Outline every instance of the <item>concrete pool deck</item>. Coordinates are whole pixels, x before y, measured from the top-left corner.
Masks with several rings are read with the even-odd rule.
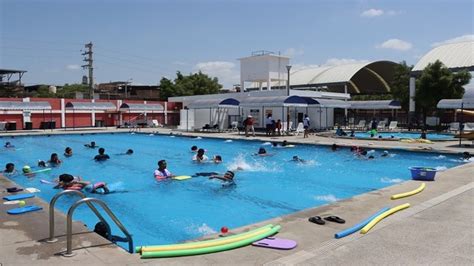
[[[68,258],[57,255],[66,248],[65,235],[65,215],[56,211],[56,231],[59,241],[53,244],[43,242],[48,236],[48,204],[39,198],[28,199],[26,203],[39,205],[43,207],[41,211],[15,216],[5,214],[13,205],[0,205],[0,264],[7,265],[76,265],[82,264],[96,265],[111,264],[126,265],[145,264],[188,265],[285,265],[330,264],[334,265],[351,264],[409,264],[470,265],[474,263],[473,247],[474,225],[474,162],[437,173],[436,182],[426,182],[427,188],[419,194],[399,200],[390,200],[390,196],[397,193],[413,190],[421,183],[417,181],[408,181],[331,204],[298,212],[290,215],[273,219],[240,229],[245,230],[269,223],[279,224],[283,227],[277,237],[292,239],[298,241],[298,247],[288,251],[267,249],[248,246],[239,249],[218,253],[188,257],[141,260],[137,254],[131,255],[95,234],[90,232],[79,222],[74,223],[73,249],[78,255]],[[390,141],[335,139],[315,136],[305,139],[301,136],[273,137],[247,137],[233,133],[183,133],[183,135],[217,137],[229,139],[257,139],[263,141],[281,141],[285,139],[290,142],[330,145],[336,143],[342,146],[356,145],[385,149],[392,148],[427,151],[457,153],[465,151],[474,151],[472,147],[455,147],[456,142],[437,142],[433,144],[405,143]],[[334,239],[334,233],[351,226],[366,218],[385,206],[393,207],[408,202],[412,206],[383,220],[365,235],[357,233],[342,239]],[[316,215],[336,215],[345,219],[347,224],[339,224],[328,222],[324,225],[309,223],[307,218]],[[0,195],[5,196],[5,187],[16,186],[9,180],[0,176]],[[91,129],[73,133],[128,132],[128,130],[95,130]],[[26,134],[65,134],[62,130],[41,132],[26,132]],[[142,133],[150,133],[157,130],[161,133],[170,134],[171,130],[160,129],[144,129]],[[20,132],[8,135],[18,136],[24,133]],[[237,229],[232,232],[242,231]]]

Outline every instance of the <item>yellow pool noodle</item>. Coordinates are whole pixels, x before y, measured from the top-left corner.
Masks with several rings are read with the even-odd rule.
[[[203,241],[186,243],[182,244],[166,245],[150,247],[142,247],[141,250],[142,253],[145,252],[166,251],[184,249],[194,249],[220,245],[231,243],[250,238],[272,229],[272,226],[266,226],[261,228],[260,228],[253,231],[230,237],[223,238],[207,241]]]
[[[365,226],[361,229],[360,233],[363,234],[367,233],[368,231],[380,221],[386,217],[394,213],[407,208],[411,206],[410,205],[409,203],[406,203],[393,208],[392,208],[376,217]]]
[[[393,200],[402,198],[406,197],[411,196],[420,192],[424,190],[426,185],[424,184],[426,183],[422,183],[417,189],[407,192],[398,194],[391,196],[392,201]]]

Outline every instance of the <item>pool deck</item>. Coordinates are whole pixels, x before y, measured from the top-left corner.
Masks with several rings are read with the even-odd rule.
[[[298,248],[286,251],[253,247],[249,246],[230,251],[205,255],[173,258],[141,260],[138,254],[131,255],[97,235],[88,231],[81,222],[74,222],[73,250],[78,255],[68,258],[58,254],[66,249],[65,230],[65,215],[56,210],[56,235],[60,241],[51,244],[44,241],[48,236],[48,203],[38,198],[28,199],[26,203],[42,206],[44,210],[16,216],[5,214],[13,205],[0,205],[0,265],[101,265],[106,264],[129,265],[143,264],[188,265],[310,265],[314,264],[335,265],[399,264],[404,265],[422,264],[439,265],[474,265],[474,162],[437,173],[436,182],[426,182],[426,189],[417,195],[397,200],[390,200],[391,195],[415,189],[420,185],[420,181],[408,181],[331,204],[298,212],[290,215],[273,219],[254,225],[232,230],[235,233],[269,223],[279,224],[283,227],[277,237],[292,239],[298,241]],[[281,141],[285,139],[289,142],[328,145],[335,143],[341,146],[357,145],[374,148],[456,153],[465,151],[474,152],[474,146],[458,148],[456,141],[438,142],[432,144],[410,143],[391,141],[340,139],[312,136],[305,139],[301,136],[269,137],[260,136],[247,138],[236,133],[192,133],[178,132],[183,135],[214,137],[229,139],[253,139],[261,141]],[[370,216],[382,207],[388,206],[393,207],[404,203],[410,203],[411,207],[388,217],[375,226],[371,231],[364,235],[357,233],[341,239],[334,239],[334,233],[349,227]],[[336,215],[345,219],[347,224],[339,224],[328,222],[324,225],[318,225],[308,222],[307,218],[316,215],[322,216]],[[0,193],[2,197],[8,194],[4,189],[16,185],[9,180],[0,176]],[[8,135],[37,134],[64,134],[72,131],[45,131],[16,132]],[[112,129],[107,130],[86,129],[72,133],[129,132],[125,129],[121,130]],[[172,130],[159,128],[160,129],[143,129],[142,134],[157,131],[168,135]]]

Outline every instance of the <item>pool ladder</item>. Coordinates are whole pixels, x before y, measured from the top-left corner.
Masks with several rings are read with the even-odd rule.
[[[61,255],[68,257],[76,255],[72,251],[72,220],[73,214],[76,208],[80,205],[85,203],[94,213],[99,219],[102,222],[106,225],[109,235],[111,235],[110,226],[104,218],[95,207],[92,203],[97,203],[102,207],[112,220],[126,236],[129,247],[129,252],[132,253],[134,252],[133,247],[133,243],[132,236],[118,219],[108,207],[104,201],[94,198],[89,198],[85,196],[82,192],[75,190],[65,190],[55,195],[51,200],[49,206],[49,229],[50,231],[49,238],[45,241],[51,243],[58,241],[54,236],[55,223],[54,214],[54,207],[57,200],[62,196],[67,194],[71,194],[76,195],[82,198],[71,205],[68,211],[67,216],[67,231],[66,235],[67,239],[67,247],[66,252]]]

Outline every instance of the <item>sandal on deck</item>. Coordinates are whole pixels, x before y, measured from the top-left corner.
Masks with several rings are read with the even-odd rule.
[[[343,224],[345,223],[345,220],[342,219],[337,216],[327,216],[329,217],[325,217],[324,220],[325,220],[338,223]]]
[[[325,224],[325,221],[323,220],[322,219],[320,216],[313,216],[314,217],[310,217],[308,220],[308,221],[316,224],[323,225]]]

